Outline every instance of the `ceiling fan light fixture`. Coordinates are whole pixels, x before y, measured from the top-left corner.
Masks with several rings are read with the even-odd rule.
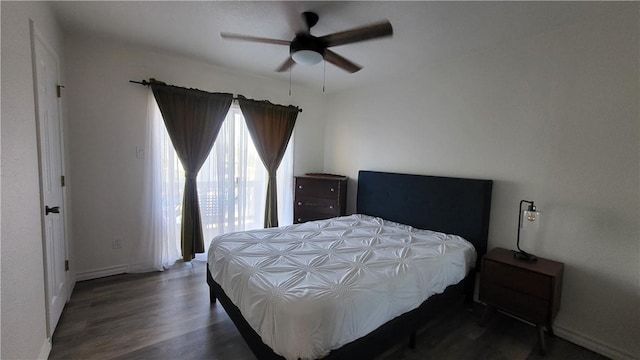
[[[315,65],[323,60],[322,54],[317,52],[313,50],[303,50],[305,49],[296,51],[291,54],[291,58],[297,63],[303,65]]]
[[[392,36],[393,28],[388,20],[378,22],[318,37],[311,34],[310,30],[318,21],[318,15],[313,12],[303,12],[302,16],[308,29],[298,31],[292,41],[288,42],[284,40],[229,33],[221,33],[222,37],[226,39],[281,45],[289,45],[289,57],[277,68],[277,72],[289,71],[294,64],[309,65],[314,65],[324,60],[350,73],[358,72],[362,67],[335,53],[329,47],[344,45],[385,37]]]

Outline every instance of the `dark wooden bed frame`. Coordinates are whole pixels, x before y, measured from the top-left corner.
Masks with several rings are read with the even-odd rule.
[[[478,271],[481,257],[486,253],[491,202],[492,180],[483,180],[364,171],[360,171],[358,180],[357,203],[357,213],[376,216],[422,229],[427,229],[462,236],[474,245],[478,254],[478,259],[475,270]],[[467,303],[472,302],[475,280],[475,271],[471,271],[460,283],[447,287],[443,293],[430,297],[417,308],[389,321],[367,335],[330,352],[324,359],[371,359],[387,350],[401,341],[408,338],[410,347],[414,345],[416,332],[434,316],[464,298]],[[217,298],[255,355],[259,359],[284,359],[261,341],[260,336],[253,330],[219,285],[213,280],[207,266],[207,282],[210,288],[210,301],[215,304]]]

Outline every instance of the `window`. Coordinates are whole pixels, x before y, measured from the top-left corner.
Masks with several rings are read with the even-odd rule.
[[[212,238],[222,233],[254,229],[263,227],[267,181],[267,172],[256,151],[246,126],[244,118],[238,104],[233,104],[230,109],[217,137],[211,152],[199,172],[197,182],[205,245],[206,250]],[[154,132],[159,135],[162,198],[163,237],[169,242],[169,247],[179,249],[182,195],[184,186],[184,171],[171,143],[156,102],[153,98],[151,121],[161,128]],[[284,225],[292,224],[293,188],[293,135],[277,173],[279,224]],[[198,254],[197,259],[206,260],[206,254]]]

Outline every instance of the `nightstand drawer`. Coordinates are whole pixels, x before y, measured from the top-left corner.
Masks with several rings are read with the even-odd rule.
[[[543,274],[532,272],[524,269],[484,259],[483,280],[499,287],[513,290],[517,292],[532,295],[545,300],[549,300],[552,288],[551,283],[551,278]]]
[[[546,323],[549,319],[549,302],[545,300],[527,295],[510,289],[490,284],[486,284],[482,286],[482,298],[487,303],[496,306],[525,320],[535,323]]]

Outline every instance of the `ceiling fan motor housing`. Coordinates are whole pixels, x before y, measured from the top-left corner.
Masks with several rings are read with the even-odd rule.
[[[298,34],[295,38],[290,45],[290,54],[292,55],[297,52],[301,50],[307,50],[315,52],[320,54],[324,57],[327,44],[322,40],[316,37],[310,35],[304,34]]]

